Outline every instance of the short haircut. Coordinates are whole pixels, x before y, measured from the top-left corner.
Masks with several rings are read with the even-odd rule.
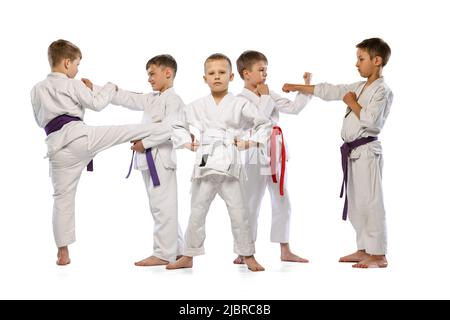
[[[268,61],[266,57],[263,53],[256,51],[251,50],[247,50],[240,55],[236,62],[238,72],[241,78],[244,79],[243,72],[245,69],[250,70],[254,64],[260,61],[262,61],[268,63]]]
[[[232,71],[232,67],[231,60],[225,55],[221,53],[214,53],[207,58],[204,63],[204,68],[206,67],[206,63],[210,61],[220,60],[224,60],[227,61],[228,64],[230,69],[230,73]]]
[[[146,65],[146,70],[148,70],[151,64],[152,65],[153,64],[159,67],[164,66],[162,67],[167,67],[171,68],[174,72],[174,77],[175,77],[177,70],[177,63],[176,61],[171,55],[167,54],[163,54],[155,56],[148,61]]]
[[[64,59],[69,59],[72,61],[78,58],[82,59],[82,55],[80,49],[76,45],[66,40],[60,39],[51,43],[48,49],[48,58],[50,66],[54,67]]]
[[[363,49],[367,51],[371,59],[379,55],[382,59],[382,65],[383,67],[387,64],[391,54],[391,50],[389,46],[385,41],[380,38],[369,38],[371,39],[366,39],[356,45],[356,48]]]

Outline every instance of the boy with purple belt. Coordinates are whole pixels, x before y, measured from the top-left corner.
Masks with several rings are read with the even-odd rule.
[[[97,153],[118,144],[150,136],[156,139],[168,139],[171,135],[171,128],[165,124],[150,124],[92,127],[83,123],[83,119],[86,108],[99,111],[106,107],[116,93],[117,89],[116,85],[108,83],[96,92],[92,91],[92,83],[86,79],[78,80],[74,79],[78,72],[78,66],[82,57],[80,49],[69,41],[63,40],[56,40],[48,47],[48,57],[52,72],[45,79],[34,86],[31,92],[31,101],[36,122],[40,127],[44,128],[47,134],[46,142],[48,149],[47,155],[50,163],[50,173],[54,189],[53,226],[55,241],[58,248],[57,258],[57,265],[66,265],[70,263],[68,246],[75,241],[75,198],[77,185],[83,170],[86,166],[92,171],[92,160]]]
[[[178,205],[176,169],[177,165],[176,153],[173,144],[178,144],[177,137],[173,135],[170,140],[166,139],[158,141],[151,137],[135,141],[132,149],[137,152],[133,159],[135,169],[141,171],[145,186],[154,222],[153,235],[153,250],[150,256],[134,263],[138,266],[152,266],[165,265],[176,260],[176,257],[181,255],[183,247],[183,236],[178,221]],[[143,111],[142,123],[157,123],[164,122],[171,125],[180,119],[185,104],[175,91],[174,86],[175,77],[177,72],[177,62],[171,55],[163,54],[151,58],[146,65],[148,80],[154,92],[141,94],[121,89],[120,88],[111,103],[133,110]]]
[[[368,80],[346,85],[332,85],[325,83],[315,85],[304,85],[286,84],[282,87],[284,92],[297,91],[313,94],[325,100],[343,100],[348,106],[345,115],[341,134],[344,142],[341,148],[342,160],[342,165],[344,176],[341,191],[341,198],[346,192],[343,214],[343,220],[347,218],[347,213],[356,232],[357,244],[357,251],[349,255],[340,258],[339,262],[354,262],[354,268],[387,267],[387,239],[385,215],[381,180],[383,161],[381,144],[377,137],[383,127],[390,110],[393,98],[392,92],[385,82],[381,72],[388,61],[391,53],[390,46],[380,38],[367,39],[356,45],[357,49],[357,61],[356,66],[360,75]]]

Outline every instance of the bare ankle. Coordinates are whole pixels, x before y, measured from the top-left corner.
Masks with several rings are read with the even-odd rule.
[[[247,264],[248,269],[254,272],[259,271],[264,271],[265,269],[258,263],[253,255],[249,256],[244,256],[244,260],[245,264]]]
[[[193,257],[191,256],[182,256],[181,258],[174,262],[170,263],[166,265],[166,269],[170,270],[175,269],[188,268],[192,268],[193,264]]]
[[[242,255],[238,255],[234,260],[233,263],[236,264],[244,264],[244,257]]]
[[[68,246],[64,246],[62,247],[58,247],[57,258],[57,265],[66,265],[70,263],[70,258],[69,253]]]

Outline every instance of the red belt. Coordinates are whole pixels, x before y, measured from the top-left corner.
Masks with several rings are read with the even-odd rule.
[[[282,142],[281,147],[281,165],[280,188],[280,195],[283,196],[284,194],[284,181],[286,166],[286,151],[285,147],[283,134],[281,128],[278,126],[274,126],[272,132],[271,136],[270,155],[270,159],[272,179],[273,183],[277,183],[277,159],[276,154],[277,154],[276,150],[277,144],[277,135],[281,135]]]

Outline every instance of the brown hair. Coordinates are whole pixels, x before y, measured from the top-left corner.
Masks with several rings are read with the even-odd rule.
[[[250,70],[254,64],[260,61],[264,61],[264,62],[268,63],[268,61],[266,57],[263,53],[256,51],[251,50],[247,50],[240,55],[236,62],[238,72],[241,78],[244,79],[243,72],[245,69]]]
[[[152,65],[153,64],[159,67],[162,66],[171,68],[174,72],[174,77],[175,77],[177,70],[177,63],[176,61],[171,55],[167,54],[163,54],[155,56],[148,61],[146,65],[146,70],[148,70],[151,64]]]
[[[80,49],[76,45],[66,40],[60,39],[51,43],[48,49],[48,59],[51,67],[54,67],[64,59],[69,59],[72,61],[78,58],[82,59],[82,55]]]
[[[221,53],[214,53],[207,58],[204,63],[204,67],[206,67],[206,63],[209,61],[220,60],[226,60],[228,63],[230,70],[231,73],[232,69],[232,65],[230,59],[225,55]]]
[[[366,39],[356,45],[356,48],[363,49],[367,51],[371,59],[379,55],[382,59],[382,65],[383,67],[387,64],[391,54],[391,50],[389,46],[385,41],[380,38],[369,38],[371,39]]]

